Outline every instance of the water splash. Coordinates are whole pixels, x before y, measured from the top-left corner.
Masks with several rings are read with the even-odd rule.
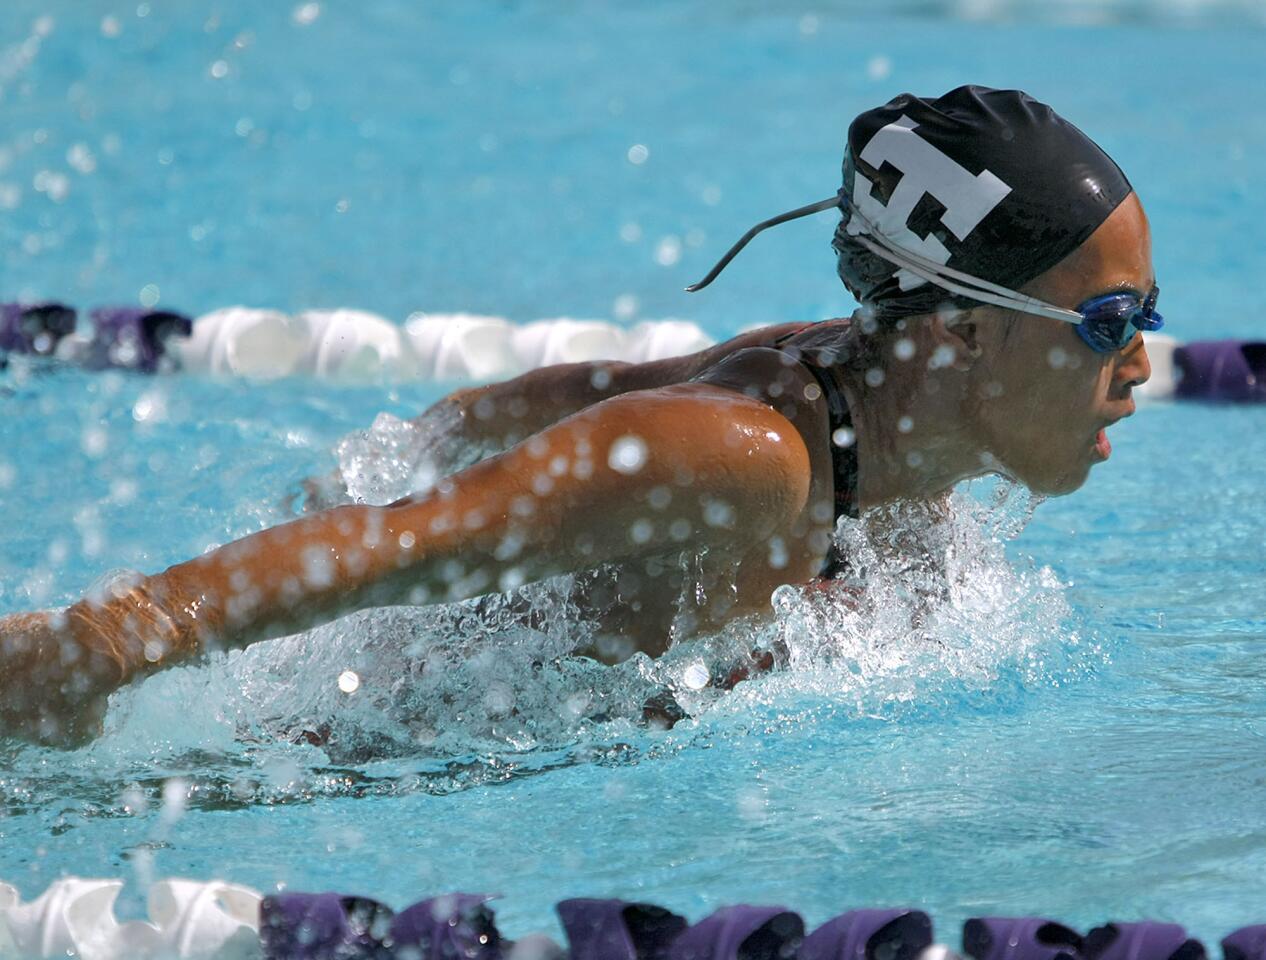
[[[801,735],[817,710],[868,721],[1013,701],[1033,686],[1063,684],[1093,669],[1100,654],[1075,629],[1062,584],[1049,569],[1007,559],[1004,542],[1021,531],[1035,504],[1007,486],[960,491],[943,502],[873,510],[861,521],[842,520],[835,535],[849,566],[838,580],[777,589],[769,616],[736,621],[713,635],[683,639],[657,660],[638,653],[611,667],[577,653],[593,646],[601,632],[576,603],[584,578],[562,577],[507,593],[445,606],[366,610],[314,630],[162,673],[114,694],[104,736],[86,750],[87,794],[108,793],[112,805],[124,784],[136,781],[160,792],[154,769],[189,780],[189,804],[218,806],[412,790],[445,792],[579,761],[626,762],[667,749],[686,749],[700,737],[756,725],[782,735]],[[751,664],[753,651],[771,652],[777,666],[727,690],[736,664]],[[654,703],[686,718],[668,735],[646,722]],[[39,752],[30,748],[19,765],[30,774]]]

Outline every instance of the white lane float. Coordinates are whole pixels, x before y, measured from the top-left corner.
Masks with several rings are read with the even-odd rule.
[[[347,309],[304,311],[294,318],[306,328],[307,346],[296,372],[327,378],[360,382],[409,380],[413,378],[415,364],[413,354],[406,346],[399,327],[382,317],[363,311]]]
[[[557,364],[602,360],[618,360],[624,357],[626,342],[626,332],[613,324],[598,320],[586,320],[563,317],[537,321],[513,328],[512,341],[514,352],[521,368],[525,370]]]
[[[94,369],[113,367],[148,373],[185,372],[266,380],[295,375],[362,383],[493,381],[547,365],[603,360],[637,362],[655,361],[698,351],[716,342],[696,324],[681,320],[644,321],[629,329],[603,320],[560,317],[516,325],[503,317],[461,313],[413,313],[402,327],[374,313],[352,309],[310,310],[294,314],[239,305],[216,309],[191,321],[184,315],[163,310],[129,307],[93,309],[90,327],[76,328],[75,311],[59,304],[0,304],[0,353],[53,354],[62,361]],[[43,340],[26,330],[37,320],[55,314],[60,320],[56,330],[43,331]]]
[[[414,356],[418,379],[442,382],[457,381],[489,381],[507,378],[522,372],[513,344],[514,325],[503,317],[458,313],[415,313],[405,322],[404,335]]]
[[[293,374],[308,351],[309,332],[306,325],[281,311],[235,306],[220,309],[196,318],[191,337],[174,339],[169,347],[183,370],[205,374],[271,379]]]
[[[0,883],[0,960],[43,960],[73,956],[88,960],[153,960],[172,958],[195,960],[230,960],[259,956],[258,935],[260,894],[249,888],[229,883],[166,879],[152,884],[148,896],[149,919],[118,922],[113,908],[124,882],[120,880],[65,877],[54,881],[38,898],[22,904],[14,888]]]
[[[629,331],[626,337],[627,347],[620,359],[636,362],[654,361],[696,352],[714,345],[716,341],[693,322],[671,319],[657,321],[646,321],[638,324]]]
[[[1177,385],[1177,376],[1174,357],[1180,342],[1174,337],[1167,334],[1144,332],[1143,335],[1151,367],[1151,375],[1147,383],[1135,388],[1140,396],[1152,399],[1164,399],[1172,397],[1175,393]]]

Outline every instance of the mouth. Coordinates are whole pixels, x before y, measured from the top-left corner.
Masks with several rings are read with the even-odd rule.
[[[1112,445],[1106,434],[1106,429],[1134,413],[1134,405],[1131,400],[1128,407],[1120,416],[1107,421],[1095,434],[1092,443],[1094,456],[1098,462],[1106,461],[1110,457],[1112,450]]]
[[[1106,429],[1102,428],[1095,433],[1094,442],[1094,452],[1099,462],[1105,461],[1110,457],[1112,448],[1111,444],[1106,434]]]

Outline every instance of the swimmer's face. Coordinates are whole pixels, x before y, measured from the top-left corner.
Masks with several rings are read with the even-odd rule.
[[[1094,353],[1080,338],[1073,325],[1042,317],[1016,314],[1012,323],[985,323],[992,310],[972,311],[978,317],[982,351],[974,376],[982,445],[1004,471],[1036,492],[1057,496],[1080,488],[1093,465],[1106,459],[1111,449],[1102,431],[1134,412],[1132,388],[1148,380],[1150,367],[1143,339],[1138,333],[1123,350],[1107,354]],[[1022,290],[1054,304],[1072,309],[1096,296],[1125,290],[1145,295],[1155,283],[1147,219],[1136,195],[1130,194],[1080,247]]]

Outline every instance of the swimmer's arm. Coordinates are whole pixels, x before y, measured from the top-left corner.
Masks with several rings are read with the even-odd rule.
[[[348,505],[269,528],[60,612],[0,618],[0,734],[65,743],[93,735],[110,692],[133,678],[216,649],[236,648],[317,625],[364,607],[460,600],[565,573],[684,549],[669,531],[691,530],[691,548],[740,559],[802,514],[809,490],[809,455],[795,428],[768,406],[704,384],[688,384],[600,404],[507,451],[464,470],[428,494],[383,507]],[[717,521],[716,503],[746,520],[740,523]],[[624,449],[630,435],[641,441]],[[661,492],[674,491],[664,505]]]

